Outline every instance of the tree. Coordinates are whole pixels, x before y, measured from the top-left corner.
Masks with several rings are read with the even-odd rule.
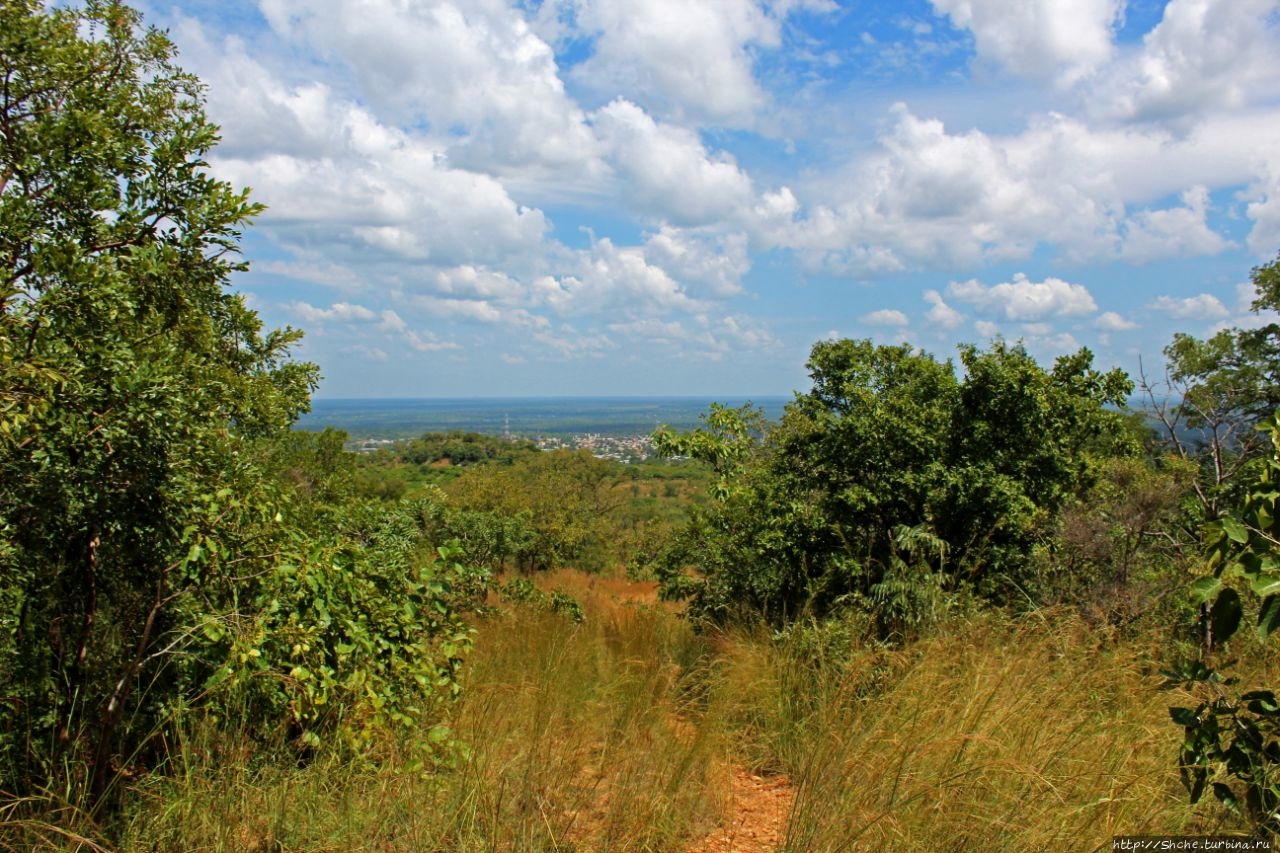
[[[1163,381],[1141,378],[1149,414],[1162,426],[1167,451],[1200,464],[1202,474],[1193,486],[1200,512],[1190,519],[1193,532],[1200,523],[1217,518],[1232,501],[1231,486],[1267,453],[1267,443],[1253,427],[1280,408],[1280,323],[1272,321],[1250,329],[1228,328],[1204,340],[1180,332],[1164,350],[1167,366]],[[1252,269],[1251,278],[1256,294],[1251,310],[1264,317],[1280,309],[1280,259]]]
[[[1092,367],[1092,354],[1087,348],[1057,359],[1052,370],[1047,372],[1020,346],[997,339],[986,353],[972,346],[960,347],[965,376],[949,425],[945,466],[939,473],[942,486],[933,493],[930,508],[939,535],[951,544],[956,568],[992,595],[1035,596],[1036,590],[1026,588],[1032,551],[1049,540],[1054,521],[1066,503],[1093,485],[1106,458],[1131,455],[1139,449],[1120,409],[1134,386],[1121,369],[1101,372]]]
[[[506,547],[518,547],[517,562],[524,569],[541,570],[570,565],[586,570],[602,569],[608,560],[613,514],[625,503],[618,490],[619,474],[618,465],[593,456],[588,450],[536,452],[519,457],[510,465],[484,465],[472,467],[448,488],[459,510],[478,513],[469,518],[454,511],[447,520],[460,524],[455,534],[463,537],[462,528],[483,520],[496,525],[501,518],[509,519],[509,527],[499,534]]]
[[[209,175],[204,157],[218,137],[202,112],[200,83],[173,65],[173,47],[160,32],[142,27],[138,13],[113,0],[89,0],[80,7],[47,9],[37,0],[0,3],[0,503],[0,787],[19,792],[46,784],[58,767],[86,766],[94,797],[103,793],[121,756],[129,754],[184,682],[198,684],[198,660],[180,655],[235,600],[239,581],[227,553],[271,529],[271,494],[254,442],[281,433],[307,405],[317,369],[287,358],[299,332],[266,331],[241,297],[229,291],[241,229],[260,209],[244,193]]]
[[[1193,804],[1209,789],[1224,806],[1247,817],[1254,832],[1272,837],[1280,836],[1280,701],[1273,690],[1259,689],[1242,693],[1232,685],[1238,680],[1225,675],[1234,662],[1215,660],[1214,652],[1226,644],[1241,627],[1251,602],[1256,601],[1255,630],[1258,637],[1267,641],[1280,625],[1280,417],[1274,415],[1257,424],[1269,450],[1231,507],[1219,518],[1205,524],[1204,534],[1207,572],[1191,584],[1192,599],[1203,606],[1201,658],[1166,672],[1166,687],[1183,686],[1201,700],[1196,708],[1170,707],[1171,719],[1185,731],[1179,757],[1181,778]]]
[[[1118,406],[1131,387],[1122,371],[1095,371],[1088,349],[1061,359],[1047,372],[1020,347],[997,340],[988,351],[962,347],[963,381],[950,364],[909,346],[877,346],[868,341],[839,340],[816,343],[808,363],[813,387],[788,405],[778,425],[754,431],[743,415],[715,407],[707,418],[709,428],[682,437],[661,431],[654,442],[661,451],[688,453],[712,463],[722,477],[715,504],[696,513],[664,558],[661,570],[667,594],[690,599],[694,614],[720,620],[745,612],[780,624],[803,612],[821,614],[843,603],[857,603],[877,611],[884,631],[898,634],[938,608],[939,595],[969,583],[995,599],[1022,595],[1033,552],[1052,536],[1053,521],[1067,501],[1091,485],[1103,458],[1134,452]]]

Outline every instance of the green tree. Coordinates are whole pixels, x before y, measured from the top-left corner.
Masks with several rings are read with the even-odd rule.
[[[879,612],[885,632],[899,634],[940,609],[940,596],[966,583],[1001,601],[1023,593],[1035,550],[1051,539],[1054,519],[1068,500],[1091,486],[1102,459],[1135,451],[1121,413],[1114,410],[1131,387],[1122,371],[1097,372],[1087,349],[1058,361],[1052,371],[1043,370],[1021,347],[997,340],[988,351],[962,347],[963,379],[958,379],[951,364],[908,346],[876,346],[868,341],[840,340],[815,344],[808,365],[814,385],[789,404],[776,427],[754,432],[734,410],[712,409],[707,428],[683,437],[660,433],[654,439],[663,452],[685,452],[713,463],[722,476],[717,503],[696,513],[665,557],[661,569],[667,594],[690,598],[693,613],[720,620],[745,611],[781,623],[804,611],[822,613],[842,603],[857,603]]]
[[[1179,756],[1180,774],[1193,804],[1209,789],[1226,808],[1246,816],[1255,831],[1274,837],[1280,834],[1280,701],[1273,690],[1259,689],[1242,693],[1234,687],[1236,679],[1224,676],[1233,663],[1216,659],[1216,653],[1237,633],[1256,601],[1255,629],[1258,637],[1266,641],[1280,626],[1280,413],[1257,424],[1260,433],[1269,438],[1269,452],[1228,512],[1205,525],[1206,573],[1191,585],[1192,600],[1204,607],[1202,657],[1165,673],[1168,686],[1183,686],[1202,700],[1196,708],[1170,707],[1171,719],[1185,730]]]
[[[235,600],[239,580],[226,553],[271,530],[271,497],[254,442],[281,433],[307,405],[317,370],[287,357],[297,331],[266,331],[241,297],[229,291],[241,229],[259,209],[241,192],[209,175],[204,157],[218,137],[201,110],[201,86],[173,65],[173,45],[114,0],[91,0],[78,7],[48,9],[37,0],[0,3],[0,433],[0,742],[0,787],[19,792],[46,784],[57,768],[84,767],[95,796],[103,792],[119,759],[134,750],[162,708],[173,701],[193,659],[182,655],[198,630]]]
[[[1092,353],[1086,349],[1057,359],[1052,370],[1047,372],[1022,347],[997,339],[985,353],[970,345],[960,348],[965,375],[947,432],[947,448],[929,509],[939,535],[951,545],[955,568],[989,595],[1039,598],[1028,582],[1032,551],[1051,540],[1055,520],[1066,503],[1094,484],[1106,458],[1135,454],[1138,449],[1121,409],[1134,385],[1118,368],[1104,373],[1092,368]]]
[[[619,479],[618,465],[592,456],[588,450],[537,452],[518,458],[509,466],[474,466],[450,486],[449,493],[459,510],[469,510],[488,515],[490,523],[501,517],[520,521],[501,534],[506,547],[517,547],[518,565],[527,570],[544,570],[569,565],[590,571],[603,568],[611,553],[612,515],[625,503],[617,488]],[[449,517],[462,526],[468,523],[464,516],[454,513]]]
[[[1248,329],[1228,328],[1204,340],[1180,332],[1164,351],[1167,367],[1162,381],[1143,376],[1141,385],[1150,415],[1162,426],[1164,447],[1170,452],[1199,464],[1201,473],[1193,487],[1199,511],[1187,517],[1192,537],[1202,523],[1215,519],[1236,499],[1230,487],[1269,451],[1266,441],[1253,427],[1280,407],[1280,323],[1273,321]],[[1280,309],[1280,259],[1253,269],[1250,277],[1256,291],[1251,310],[1265,318]]]

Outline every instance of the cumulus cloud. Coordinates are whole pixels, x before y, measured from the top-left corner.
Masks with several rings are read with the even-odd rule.
[[[1132,330],[1138,328],[1138,324],[1127,319],[1118,313],[1113,311],[1108,311],[1099,315],[1094,325],[1105,332],[1118,332]]]
[[[832,198],[815,206],[790,229],[790,244],[829,265],[849,264],[875,274],[913,266],[956,267],[1027,256],[1051,233],[1059,243],[1095,252],[1111,252],[1115,194],[1091,172],[1070,170],[1065,176],[1060,168],[1062,156],[1055,138],[994,137],[975,129],[956,134],[949,133],[941,120],[918,117],[901,103],[892,109],[893,125],[879,138],[880,148],[853,165],[846,178],[816,189]]]
[[[1248,218],[1254,222],[1247,239],[1248,248],[1257,256],[1270,258],[1280,247],[1280,158],[1261,168],[1260,173],[1246,192],[1250,199],[1246,209]]]
[[[450,167],[443,152],[427,140],[386,124],[360,106],[333,99],[324,91],[307,100],[307,116],[290,113],[297,105],[289,96],[290,90],[266,89],[241,91],[250,113],[257,102],[265,113],[280,112],[287,126],[291,115],[323,140],[294,148],[281,139],[277,148],[267,144],[255,152],[234,148],[212,160],[218,175],[238,186],[253,186],[255,198],[270,207],[264,219],[278,237],[300,249],[326,243],[329,256],[363,247],[409,259],[426,259],[445,264],[539,252],[550,226],[542,212],[516,203],[501,182],[491,176]]]
[[[559,171],[590,166],[593,142],[580,108],[566,95],[552,48],[532,31],[520,10],[495,0],[426,0],[409,4],[378,0],[357,4],[335,0],[262,0],[261,11],[274,30],[288,42],[309,44],[346,65],[359,83],[361,93],[386,114],[406,124],[425,121],[436,135],[452,135],[455,161],[505,167],[539,166]]]
[[[892,326],[901,327],[909,325],[909,319],[904,312],[894,309],[881,309],[861,316],[861,322],[876,326]]]
[[[1121,255],[1126,261],[1143,262],[1160,258],[1217,254],[1233,245],[1207,225],[1207,215],[1209,204],[1208,190],[1202,186],[1195,186],[1182,194],[1183,206],[1159,210],[1143,210],[1130,217],[1126,223],[1124,239]]]
[[[1113,52],[1113,30],[1123,11],[1123,0],[1021,0],[1012,4],[1001,0],[931,0],[935,9],[949,16],[954,25],[972,31],[979,56],[994,62],[1015,74],[1040,79],[1055,78],[1066,85],[1075,82],[1109,60]]]
[[[659,123],[633,102],[617,98],[595,113],[592,122],[617,174],[623,181],[622,193],[642,208],[677,224],[696,225],[733,217],[743,207],[749,208],[754,200],[750,179],[727,154],[712,155],[704,147],[696,132],[684,127]]]
[[[1061,317],[1079,316],[1092,313],[1097,310],[1097,306],[1087,288],[1051,276],[1040,283],[1031,281],[1021,272],[1010,282],[987,286],[974,279],[963,282],[953,282],[946,288],[949,296],[972,305],[979,311],[1011,321],[1032,322]]]
[[[335,303],[327,309],[318,308],[302,301],[293,303],[290,307],[301,319],[309,323],[319,323],[327,321],[344,322],[369,322],[377,319],[378,315],[373,311],[363,306],[343,302]]]
[[[1249,245],[1260,255],[1268,241],[1280,247],[1280,176],[1280,109],[1224,118],[1180,136],[1158,127],[1095,127],[1074,118],[1057,114],[1035,117],[1023,131],[997,136],[974,129],[953,133],[938,119],[922,118],[900,103],[890,111],[891,124],[879,135],[877,147],[863,153],[844,170],[804,189],[809,204],[770,231],[775,242],[795,248],[811,267],[862,277],[875,277],[910,268],[957,268],[1030,257],[1037,248],[1047,246],[1072,264],[1119,259],[1141,264],[1167,250],[1183,256],[1214,254],[1232,247],[1209,223],[1209,188],[1249,183],[1247,215],[1255,222]]]
[[[642,4],[626,0],[564,0],[558,5],[572,7],[567,18],[578,35],[594,36],[594,53],[572,71],[578,84],[598,92],[625,92],[660,114],[723,125],[747,126],[767,100],[753,73],[753,49],[773,49],[782,45],[782,20],[798,9],[833,11],[837,5],[831,0],[788,0],[766,4],[751,0],[648,0]]]
[[[938,291],[931,289],[924,291],[923,298],[931,307],[926,317],[930,325],[952,330],[964,322],[964,316],[946,303]]]
[[[773,334],[756,320],[739,315],[716,317],[701,315],[685,320],[662,320],[647,318],[611,323],[608,327],[610,331],[647,348],[664,348],[669,356],[702,359],[717,361],[732,354],[772,350],[780,344]]]
[[[1114,75],[1098,85],[1095,98],[1111,116],[1139,120],[1170,119],[1244,105],[1252,92],[1272,92],[1280,78],[1280,64],[1274,48],[1274,22],[1271,17],[1277,8],[1277,0],[1169,0],[1160,23],[1144,37],[1141,50],[1120,64]]]
[[[1161,296],[1154,300],[1151,307],[1178,319],[1197,319],[1212,320],[1225,318],[1230,313],[1218,298],[1210,294],[1200,294],[1192,297],[1179,298],[1168,296]]]
[[[709,295],[720,298],[733,296],[742,292],[741,279],[751,268],[747,235],[740,233],[717,234],[677,228],[664,224],[658,231],[647,239],[645,245],[646,253],[651,262],[661,267],[691,290],[705,290]]]

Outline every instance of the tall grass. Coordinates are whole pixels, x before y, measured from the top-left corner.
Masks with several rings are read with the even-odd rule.
[[[1141,640],[1111,643],[1066,612],[1014,621],[988,616],[968,620],[902,650],[855,646],[843,667],[815,660],[808,640],[790,638],[768,644],[753,636],[732,641],[724,670],[723,714],[754,735],[747,760],[787,772],[797,790],[784,848],[789,851],[948,849],[1008,850],[1109,849],[1113,835],[1202,832],[1233,826],[1209,803],[1197,810],[1188,806],[1175,769],[1178,733],[1168,718],[1169,695],[1157,691],[1156,646]]]
[[[301,768],[287,750],[274,757],[195,727],[173,742],[166,771],[134,782],[131,808],[105,830],[21,803],[0,811],[0,848],[240,851],[684,851],[698,846],[729,821],[732,769],[789,780],[795,803],[778,832],[786,851],[953,849],[1009,850],[1107,849],[1114,834],[1211,832],[1239,828],[1214,802],[1189,807],[1175,768],[1179,734],[1166,709],[1188,701],[1157,690],[1168,635],[1158,627],[1127,640],[1097,632],[1067,612],[1014,619],[988,614],[961,619],[906,647],[895,649],[864,641],[856,623],[802,626],[777,637],[761,629],[700,637],[669,608],[623,599],[650,596],[649,587],[564,573],[550,579],[581,599],[588,619],[580,625],[552,611],[524,605],[483,621],[450,724],[462,748],[446,766],[433,765],[407,743],[385,743],[376,763],[351,764],[322,750]],[[1280,666],[1271,655],[1246,653],[1237,673],[1251,686],[1280,683]]]
[[[140,791],[150,803],[136,811],[124,832],[121,849],[237,851],[298,850],[458,851],[505,850],[673,850],[714,826],[723,800],[723,774],[716,758],[724,751],[712,728],[689,723],[680,706],[683,682],[695,677],[702,644],[682,621],[652,607],[608,605],[588,597],[586,622],[580,626],[555,613],[524,606],[485,622],[451,723],[455,738],[465,746],[449,767],[419,767],[411,750],[386,749],[378,766],[355,767],[322,754],[304,769],[278,760],[252,768],[249,758],[187,746],[180,770]]]

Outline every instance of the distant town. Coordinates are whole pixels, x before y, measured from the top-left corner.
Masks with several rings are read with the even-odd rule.
[[[593,433],[523,436],[505,433],[504,437],[510,440],[525,439],[532,441],[542,450],[589,450],[594,456],[627,464],[642,462],[656,457],[649,434],[617,435]],[[362,453],[367,453],[382,449],[389,449],[398,443],[399,439],[369,437],[356,439],[349,442],[348,447]]]

